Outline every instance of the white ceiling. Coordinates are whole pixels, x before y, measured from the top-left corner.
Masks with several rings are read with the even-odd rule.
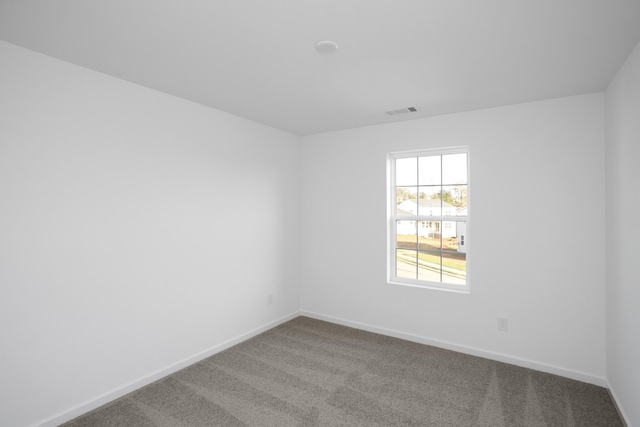
[[[0,39],[47,55],[301,135],[467,110],[594,92],[603,90],[640,38],[640,0],[201,0],[0,0]],[[341,48],[334,54],[318,54],[314,49],[315,42],[328,39],[337,41]],[[384,111],[413,106],[420,112],[390,117]]]

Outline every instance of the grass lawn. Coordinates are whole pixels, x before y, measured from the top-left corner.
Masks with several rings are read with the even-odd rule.
[[[442,257],[442,265],[446,267],[462,271],[466,271],[466,259],[458,259],[446,257]],[[440,256],[426,253],[418,252],[418,258],[425,261],[437,264],[440,264]],[[403,255],[415,258],[415,252],[407,252]],[[456,256],[460,256],[457,253]]]

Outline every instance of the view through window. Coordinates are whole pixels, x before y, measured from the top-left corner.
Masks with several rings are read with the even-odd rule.
[[[444,149],[407,153],[393,153],[389,155],[390,181],[390,218],[389,225],[390,247],[389,280],[393,282],[459,290],[468,290],[467,264],[468,248],[469,196],[468,149]]]

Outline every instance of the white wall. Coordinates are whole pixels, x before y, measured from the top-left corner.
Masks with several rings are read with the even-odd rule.
[[[604,385],[605,367],[605,299],[604,100],[600,93],[309,136],[301,139],[303,198],[301,204],[302,238],[302,310],[312,315],[431,342],[561,374]],[[470,259],[471,294],[460,294],[386,284],[386,153],[399,150],[470,145],[471,188]],[[509,317],[509,333],[497,332],[497,316]]]
[[[298,137],[0,42],[0,385],[0,426],[23,426],[53,417],[50,425],[65,418],[54,415],[177,363],[276,321],[299,310],[297,257],[299,252],[298,201]],[[276,303],[267,307],[267,294],[273,292]]]
[[[638,197],[640,178],[640,59],[640,44],[638,44],[616,76],[606,91],[606,159],[607,171],[606,180],[607,208],[606,212],[607,230],[607,330],[607,377],[611,388],[631,425],[640,426],[640,366],[638,362],[640,358],[640,290],[637,265],[640,258],[640,201]]]

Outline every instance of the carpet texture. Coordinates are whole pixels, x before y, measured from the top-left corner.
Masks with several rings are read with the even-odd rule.
[[[67,423],[65,427],[96,426],[164,426],[169,427],[214,426],[463,426],[577,426],[623,426],[606,389],[592,385],[541,372],[302,317],[299,317],[125,396]]]

